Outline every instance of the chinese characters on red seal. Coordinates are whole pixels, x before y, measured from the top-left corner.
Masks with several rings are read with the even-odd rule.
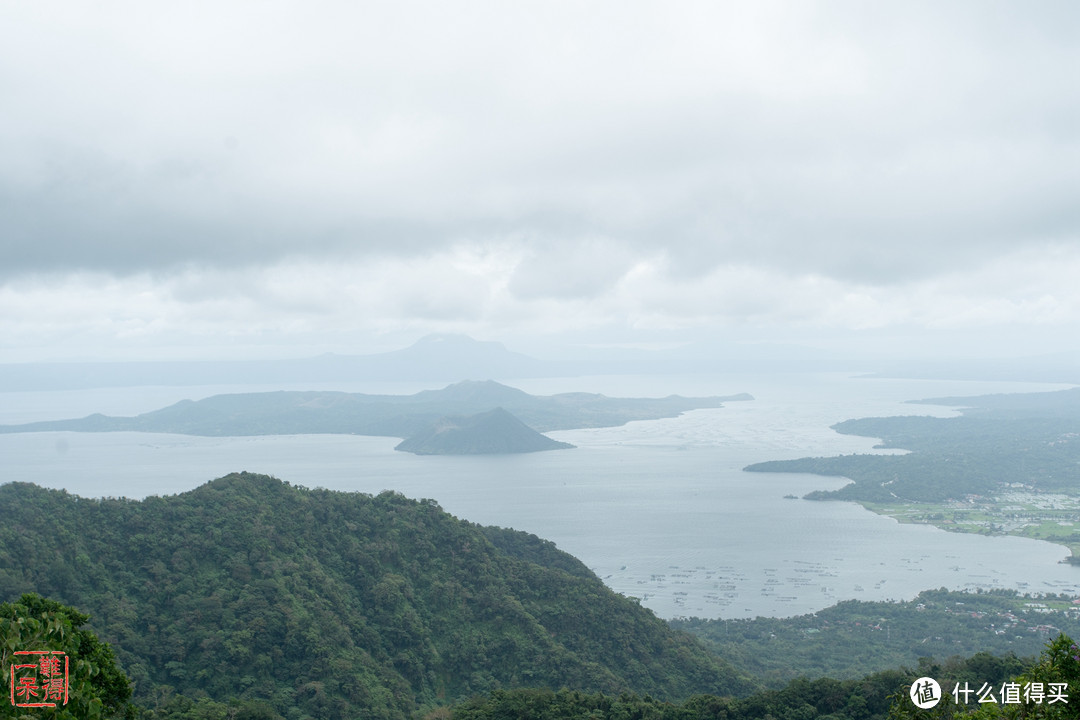
[[[68,704],[69,659],[66,653],[59,651],[39,650],[41,651],[14,651],[9,672],[10,702],[17,707],[54,707]]]

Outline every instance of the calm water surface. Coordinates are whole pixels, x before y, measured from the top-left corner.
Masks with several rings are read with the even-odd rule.
[[[660,378],[601,377],[511,382],[529,392],[596,391],[610,395],[643,396],[752,393],[755,401],[730,403],[721,409],[693,411],[675,419],[632,423],[620,428],[549,433],[578,446],[575,450],[512,456],[420,457],[392,451],[397,439],[327,435],[219,438],[137,433],[48,433],[0,435],[0,482],[29,481],[87,496],[141,496],[185,492],[228,472],[243,470],[271,474],[295,484],[376,493],[388,488],[416,498],[434,498],[450,513],[474,522],[511,527],[546,537],[585,562],[616,591],[637,597],[661,616],[741,617],[794,615],[817,610],[845,599],[903,599],[929,588],[1019,588],[1029,591],[1080,592],[1080,569],[1060,563],[1068,552],[1060,546],[1022,539],[953,534],[924,526],[901,525],[850,503],[796,501],[783,496],[842,486],[843,479],[741,472],[743,466],[762,460],[873,451],[874,439],[838,435],[828,425],[853,417],[906,414],[951,416],[949,408],[905,405],[902,401],[923,397],[1057,389],[1051,385],[854,379],[843,375],[731,376]],[[254,388],[146,388],[57,393],[0,393],[0,424],[80,416],[94,412],[135,415],[180,400]],[[332,389],[372,392],[415,392],[421,386],[336,386]]]

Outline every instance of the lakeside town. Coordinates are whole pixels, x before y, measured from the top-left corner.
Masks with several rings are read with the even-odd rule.
[[[930,524],[948,531],[974,533],[986,535],[1009,535],[1036,539],[1063,545],[1072,552],[1067,562],[1080,563],[1080,497],[1060,492],[1040,492],[1020,483],[1004,484],[999,492],[991,496],[969,494],[958,500],[936,503],[901,501],[894,503],[861,503],[868,509],[906,523]]]

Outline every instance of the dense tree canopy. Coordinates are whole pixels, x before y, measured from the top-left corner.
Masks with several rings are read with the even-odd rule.
[[[0,700],[0,717],[54,718],[58,720],[88,720],[92,718],[134,718],[135,708],[129,703],[132,693],[131,682],[117,666],[111,648],[82,626],[89,620],[88,616],[58,602],[30,593],[22,595],[16,602],[0,604],[0,668],[4,674],[0,681],[4,696]],[[33,698],[30,691],[16,702],[39,702],[48,700],[55,703],[56,708],[20,708],[10,702],[11,666],[28,660],[19,660],[18,651],[59,651],[67,661],[67,693],[62,697],[46,698],[40,686]],[[27,674],[35,686],[46,684],[37,672]],[[37,656],[22,656],[33,662],[40,662]]]
[[[1080,713],[1077,707],[1080,702],[1080,649],[1068,635],[1062,634],[1049,642],[1038,660],[1017,676],[1009,679],[1009,685],[1014,688],[1012,697],[1006,697],[1005,683],[993,678],[979,678],[977,682],[968,682],[966,677],[954,679],[964,683],[964,692],[959,692],[953,677],[942,684],[942,699],[934,708],[918,709],[908,696],[908,685],[894,697],[888,720],[1076,720]],[[989,692],[980,695],[975,686],[983,684],[989,686]],[[968,694],[968,689],[977,691]],[[1039,689],[1033,692],[1032,686]]]
[[[1007,590],[968,592],[941,589],[924,591],[910,601],[901,602],[849,600],[811,614],[787,618],[723,619],[682,619],[670,621],[674,627],[688,631],[702,639],[710,650],[771,687],[798,677],[850,679],[896,667],[916,665],[920,657],[946,658],[979,654],[1030,657],[1038,655],[1047,639],[1061,632],[1080,634],[1080,613],[1071,596],[1030,596]]]
[[[398,718],[480,692],[515,686],[574,687],[593,692],[640,692],[671,700],[700,692],[746,693],[752,686],[688,635],[676,631],[632,600],[615,594],[578,561],[546,542],[524,533],[476,526],[449,516],[432,501],[413,501],[389,491],[378,496],[304,489],[261,475],[235,474],[173,498],[87,500],[26,484],[0,485],[0,516],[12,519],[0,526],[0,599],[33,590],[91,610],[96,631],[111,643],[135,682],[139,704],[164,707],[173,694],[218,701],[262,701],[291,720],[349,718],[359,714]]]

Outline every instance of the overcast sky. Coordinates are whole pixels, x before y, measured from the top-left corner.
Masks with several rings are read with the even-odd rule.
[[[577,342],[661,345],[696,339],[806,341],[927,337],[986,340],[988,352],[1041,352],[1075,347],[1080,329],[1080,5],[1074,2],[556,2],[105,2],[0,3],[0,361],[106,358],[304,356],[324,351],[367,352],[402,346],[429,332],[461,332],[526,350]]]

